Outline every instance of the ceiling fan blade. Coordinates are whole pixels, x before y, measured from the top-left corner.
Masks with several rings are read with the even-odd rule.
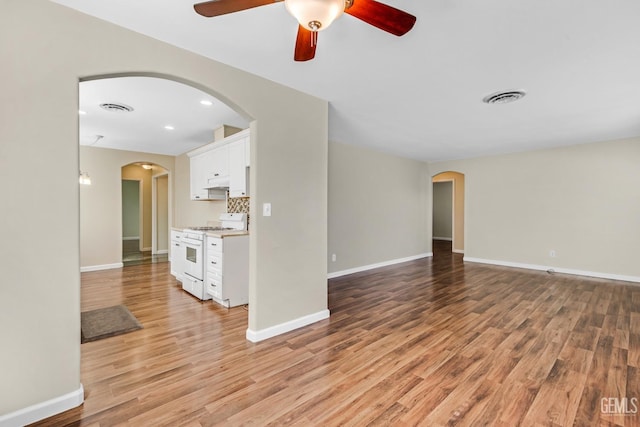
[[[199,14],[206,17],[213,17],[257,7],[275,3],[283,0],[213,0],[195,4],[194,7],[195,11]]]
[[[416,21],[416,17],[408,13],[374,0],[353,0],[352,6],[346,9],[345,12],[374,26],[397,36],[401,36],[408,32],[414,25]]]
[[[314,58],[317,42],[317,32],[313,32],[299,25],[296,41],[294,57],[294,61],[306,61],[310,60]]]

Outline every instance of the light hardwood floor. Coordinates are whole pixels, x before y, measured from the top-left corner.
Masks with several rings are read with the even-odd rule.
[[[133,265],[166,262],[168,261],[168,254],[152,254],[151,251],[141,251],[140,248],[139,238],[134,240],[122,240],[122,250],[123,264],[125,267]]]
[[[494,425],[498,426],[571,425],[640,425],[640,415],[615,413],[615,399],[602,406],[603,398],[629,398],[628,413],[634,410],[632,399],[640,398],[640,287],[626,283],[464,263],[459,255],[438,252],[433,257],[329,280],[330,319],[257,344],[246,342],[247,312],[241,307],[228,310],[193,298],[176,286],[166,263],[134,266],[112,271],[82,273],[82,310],[124,303],[144,326],[143,330],[82,345],[82,380],[86,393],[85,405],[36,424],[50,426],[150,426],[275,425],[320,426],[353,425]]]

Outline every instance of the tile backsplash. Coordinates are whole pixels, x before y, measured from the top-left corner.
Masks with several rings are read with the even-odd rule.
[[[245,213],[249,214],[249,204],[250,198],[248,197],[229,198],[227,200],[227,213]]]

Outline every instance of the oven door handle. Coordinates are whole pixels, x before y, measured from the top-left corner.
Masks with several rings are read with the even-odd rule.
[[[182,242],[188,245],[200,248],[201,247],[203,246],[203,241],[187,238],[182,237]]]

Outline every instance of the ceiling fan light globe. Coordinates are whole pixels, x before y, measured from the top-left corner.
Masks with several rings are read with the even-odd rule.
[[[320,31],[329,27],[333,21],[344,13],[345,5],[345,0],[285,0],[285,6],[289,13],[295,17],[301,26],[311,31]],[[319,27],[317,23],[320,23]]]

